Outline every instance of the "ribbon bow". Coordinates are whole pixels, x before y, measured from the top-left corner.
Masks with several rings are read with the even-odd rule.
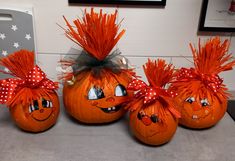
[[[57,83],[55,83],[47,78],[46,79],[46,74],[37,66],[35,66],[27,75],[24,79],[22,78],[13,78],[5,79],[0,81],[0,102],[1,104],[5,104],[8,100],[12,99],[18,90],[25,87],[32,88],[42,88],[52,90],[59,88]]]
[[[134,79],[127,87],[128,90],[131,90],[138,91],[135,95],[136,98],[143,97],[144,97],[144,104],[147,104],[152,102],[159,98],[159,96],[168,97],[173,97],[177,95],[178,94],[171,91],[172,92],[170,92],[162,88],[158,87],[151,87],[149,86],[144,82],[140,80],[136,79]],[[174,109],[172,105],[170,105],[166,108],[177,118],[180,118],[181,116],[181,114],[175,109]]]
[[[162,95],[166,96],[171,97],[171,96],[166,90],[159,87],[151,87],[149,86],[144,82],[140,80],[136,79],[135,79],[128,85],[127,89],[131,90],[138,91],[135,95],[136,98],[143,97],[144,97],[144,104],[146,104],[150,103],[155,100],[161,95]]]
[[[181,68],[179,71],[179,73],[177,77],[177,80],[184,81],[189,81],[193,79],[198,79],[200,80],[214,92],[216,93],[217,91],[221,86],[223,82],[223,78],[222,80],[218,75],[206,75],[202,73],[197,72],[194,68],[186,69],[188,68]]]

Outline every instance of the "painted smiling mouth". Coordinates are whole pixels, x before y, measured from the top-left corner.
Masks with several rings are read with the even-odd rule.
[[[116,105],[118,106],[115,106],[107,108],[100,108],[103,112],[108,113],[114,113],[120,110],[121,109],[121,105]]]
[[[193,116],[192,114],[192,118],[191,116],[192,120],[200,120],[205,118],[209,115],[201,116],[199,116],[195,114]]]
[[[181,118],[185,118],[184,117],[189,119],[190,119],[194,121],[201,121],[199,120],[204,119],[210,115],[213,115],[213,112],[209,111],[205,111],[205,115],[198,114],[192,113],[194,114],[189,114],[184,108],[182,111],[182,115],[183,113],[184,115],[185,116]]]
[[[36,121],[40,121],[41,122],[46,120],[49,119],[52,114],[52,111],[49,116],[46,118],[41,120],[36,118],[32,115],[32,118],[36,120]]]

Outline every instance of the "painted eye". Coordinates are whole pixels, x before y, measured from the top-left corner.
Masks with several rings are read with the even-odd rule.
[[[137,117],[139,120],[143,120],[142,119],[145,115],[146,114],[142,111],[141,111],[139,112],[138,113]]]
[[[34,100],[32,105],[31,103],[29,106],[29,111],[30,113],[36,110],[39,110],[38,101],[36,100]]]
[[[126,96],[127,94],[127,92],[124,86],[120,84],[116,86],[115,91],[115,96]]]
[[[43,97],[42,102],[42,106],[45,108],[51,108],[53,105],[51,101],[45,100]]]
[[[89,100],[93,100],[100,99],[105,97],[103,92],[101,88],[96,87],[92,87],[89,91],[88,94],[88,98]]]
[[[195,98],[194,97],[190,97],[185,100],[185,101],[191,104],[195,101]]]
[[[152,114],[151,117],[150,117],[152,122],[154,123],[158,122],[158,117],[154,114]]]
[[[203,99],[200,101],[202,106],[209,106],[209,103],[207,99]]]
[[[139,113],[138,113],[137,117],[140,121],[142,119],[142,115]]]

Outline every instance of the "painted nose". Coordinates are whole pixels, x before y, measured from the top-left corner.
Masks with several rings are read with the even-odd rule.
[[[112,97],[110,97],[105,100],[108,102],[114,102],[116,100]]]
[[[152,121],[151,120],[148,116],[146,116],[142,117],[142,120],[141,120],[145,126],[147,126],[151,125]]]
[[[41,114],[42,113],[44,112],[44,109],[41,109],[39,110]]]
[[[194,104],[193,107],[192,107],[194,111],[198,111],[201,110],[201,105],[197,104]]]

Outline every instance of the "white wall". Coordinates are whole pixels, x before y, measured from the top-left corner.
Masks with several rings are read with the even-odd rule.
[[[165,8],[146,8],[109,7],[103,7],[104,12],[112,13],[117,8],[119,12],[118,17],[119,21],[123,18],[122,28],[126,29],[126,33],[117,45],[125,56],[126,55],[137,68],[137,72],[141,75],[143,74],[141,67],[146,61],[148,57],[154,58],[159,57],[165,58],[167,60],[174,63],[176,67],[186,66],[186,67],[191,65],[190,61],[191,52],[188,46],[189,42],[196,44],[198,39],[197,30],[202,0],[168,0]],[[56,23],[65,26],[62,15],[65,15],[69,21],[82,15],[82,10],[86,7],[74,6],[68,6],[68,0],[0,0],[0,6],[33,6],[34,10],[37,48],[38,52],[38,63],[52,79],[56,80],[56,73],[55,68],[59,59],[69,52],[71,46],[76,47],[76,45],[65,37],[61,28]],[[235,90],[235,85],[234,81],[235,75],[235,71],[222,73],[222,75],[230,90]],[[228,34],[221,37],[231,39],[231,51],[235,52],[235,38]],[[199,36],[203,39],[208,38],[208,36]],[[100,7],[95,7],[96,11],[98,11]]]

